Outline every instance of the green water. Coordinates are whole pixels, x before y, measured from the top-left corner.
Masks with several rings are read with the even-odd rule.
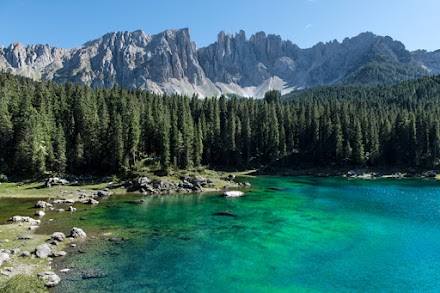
[[[354,180],[327,178],[260,177],[251,181],[253,185],[243,198],[227,199],[212,195],[171,196],[159,198],[144,197],[145,203],[138,205],[123,203],[135,197],[125,196],[113,197],[94,207],[77,206],[80,210],[75,214],[53,214],[54,221],[43,223],[42,232],[60,230],[67,233],[72,226],[82,227],[89,235],[88,240],[71,249],[67,257],[54,261],[55,270],[71,267],[69,274],[60,274],[64,281],[52,292],[273,292],[317,292],[440,291],[440,182],[425,180]],[[83,279],[83,272],[98,272],[101,278]],[[119,242],[108,241],[110,234],[129,239]],[[236,217],[212,215],[222,211],[233,213]]]

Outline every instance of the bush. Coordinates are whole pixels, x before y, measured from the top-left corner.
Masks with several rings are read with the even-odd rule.
[[[24,275],[18,275],[13,277],[4,283],[0,284],[0,292],[5,293],[18,293],[16,292],[25,293],[47,293],[48,291],[43,282],[35,277]]]

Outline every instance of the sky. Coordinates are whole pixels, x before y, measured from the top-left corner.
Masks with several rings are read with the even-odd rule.
[[[408,50],[424,49],[431,51],[440,49],[440,38],[437,32],[440,27],[440,0],[265,0],[223,0],[219,1],[195,0],[168,1],[164,0],[108,0],[104,1],[82,0],[67,1],[59,0],[0,0],[0,44],[5,46],[18,41],[24,44],[48,44],[59,47],[68,48],[77,47],[106,33],[116,31],[132,31],[140,29],[149,34],[154,34],[170,29],[189,28],[191,37],[199,49],[216,41],[218,33],[222,31],[234,34],[243,29],[248,37],[259,31],[279,35],[284,39],[288,39],[302,48],[308,48],[319,42],[341,41],[346,37],[353,37],[362,32],[369,31],[378,35],[389,36],[404,43]]]

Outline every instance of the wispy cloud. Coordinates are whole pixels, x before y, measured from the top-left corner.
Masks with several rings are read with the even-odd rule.
[[[311,24],[307,24],[304,29],[304,30],[308,30],[312,28],[314,26]]]

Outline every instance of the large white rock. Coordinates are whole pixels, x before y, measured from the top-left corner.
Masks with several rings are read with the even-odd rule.
[[[0,266],[4,264],[2,263],[9,261],[10,259],[10,258],[9,254],[5,253],[1,252],[3,253],[0,253]]]
[[[231,198],[240,197],[244,196],[244,193],[240,191],[225,191],[223,195],[228,198]]]

